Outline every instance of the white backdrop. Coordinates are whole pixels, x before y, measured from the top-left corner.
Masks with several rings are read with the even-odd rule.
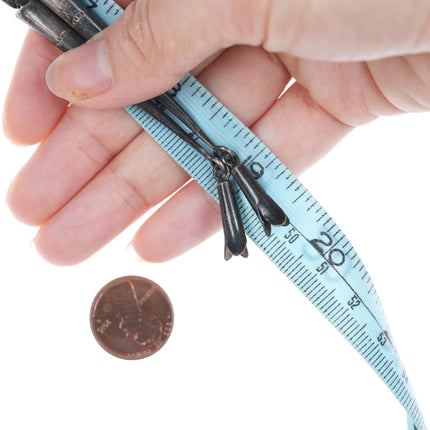
[[[1,342],[0,375],[1,414],[0,427],[6,429],[99,429],[148,428],[153,430],[182,429],[327,429],[406,430],[406,417],[402,408],[377,376],[337,332],[283,275],[251,244],[249,260],[235,259],[227,263],[223,261],[223,239],[221,233],[183,256],[161,265],[138,261],[125,250],[141,220],[89,260],[75,267],[56,267],[43,261],[29,245],[37,230],[15,221],[5,205],[0,205]],[[398,348],[424,413],[430,420],[430,318],[429,245],[430,241],[429,168],[430,114],[415,114],[380,119],[355,131],[324,159],[300,178],[334,218],[350,239],[366,265],[382,300]],[[145,360],[127,361],[114,358],[101,349],[92,336],[89,324],[89,311],[93,297],[103,285],[114,278],[130,274],[145,276],[160,284],[171,298],[175,312],[175,326],[170,340],[161,351]],[[0,15],[2,66],[0,70],[0,101],[2,105],[26,26],[13,18],[13,11],[2,5]],[[0,134],[0,195],[3,200],[11,180],[34,149],[14,146]]]

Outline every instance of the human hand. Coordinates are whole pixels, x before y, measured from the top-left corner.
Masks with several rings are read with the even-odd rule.
[[[34,243],[45,258],[57,264],[74,264],[86,258],[114,237],[135,219],[178,189],[188,180],[186,175],[139,127],[120,107],[150,98],[171,88],[189,69],[270,147],[295,173],[299,173],[318,159],[354,127],[368,122],[380,115],[427,110],[430,103],[429,61],[430,29],[428,22],[430,1],[412,5],[400,1],[347,3],[330,0],[315,2],[290,1],[224,0],[203,2],[158,0],[138,0],[97,39],[62,56],[48,71],[48,83],[53,93],[46,88],[45,72],[59,52],[31,31],[26,39],[9,92],[4,115],[5,130],[11,139],[21,143],[43,142],[12,184],[8,197],[9,208],[24,222],[41,226]],[[135,250],[146,260],[161,261],[174,257],[200,242],[220,226],[217,205],[192,181],[183,188],[146,221],[134,238]],[[291,76],[297,81],[278,99]],[[74,104],[68,109],[66,99]]]

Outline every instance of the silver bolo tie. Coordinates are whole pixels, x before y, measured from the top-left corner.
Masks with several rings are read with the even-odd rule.
[[[234,255],[248,256],[245,231],[231,182],[233,178],[257,215],[267,236],[271,235],[271,226],[285,226],[289,224],[288,217],[275,201],[267,194],[248,169],[240,161],[237,154],[226,146],[215,145],[175,98],[175,92],[167,92],[152,99],[138,104],[141,109],[163,125],[207,159],[211,163],[213,176],[217,182],[217,187],[225,239],[224,257],[227,261]],[[91,7],[79,0],[2,0],[9,5],[18,10],[17,16],[63,52],[79,46],[107,27],[91,14]]]

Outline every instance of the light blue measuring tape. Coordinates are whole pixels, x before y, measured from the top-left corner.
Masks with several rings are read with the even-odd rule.
[[[327,213],[298,180],[264,144],[206,89],[192,75],[187,75],[174,89],[177,101],[181,104],[215,144],[227,146],[238,154],[240,159],[258,179],[263,188],[282,208],[291,220],[287,227],[273,227],[271,235],[267,238],[256,215],[237,189],[236,196],[247,234],[277,266],[342,334],[376,372],[397,398],[407,412],[408,430],[423,430],[427,429],[404,368],[398,356],[378,297],[370,277],[349,241]],[[125,108],[133,117],[161,146],[168,154],[192,176],[213,198],[217,199],[217,181],[213,178],[211,164],[187,144],[136,106]],[[123,10],[112,0],[88,0],[93,13],[107,25],[111,25]]]

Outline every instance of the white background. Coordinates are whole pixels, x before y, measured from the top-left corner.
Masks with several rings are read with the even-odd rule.
[[[364,361],[283,275],[251,244],[249,260],[236,259],[226,264],[223,260],[223,238],[220,234],[174,261],[156,265],[138,261],[125,250],[139,222],[88,261],[73,267],[56,267],[43,261],[29,245],[37,230],[15,221],[5,205],[0,205],[1,342],[0,369],[0,427],[4,429],[105,429],[146,428],[154,430],[181,429],[349,429],[406,429],[405,413],[393,396]],[[429,317],[430,295],[429,268],[430,249],[429,160],[430,114],[418,114],[385,118],[355,131],[323,160],[300,178],[335,219],[350,239],[369,270],[384,305],[396,343],[425,415],[430,418],[430,356]],[[171,298],[175,311],[175,327],[170,340],[162,350],[144,361],[126,361],[114,358],[101,349],[92,336],[89,324],[89,310],[94,296],[103,285],[114,278],[130,274],[145,276],[160,284]],[[0,72],[0,102],[4,99],[26,26],[13,19],[13,11],[2,5],[0,19],[2,65]],[[0,136],[0,195],[3,200],[10,181],[31,154],[33,149],[17,147]]]

